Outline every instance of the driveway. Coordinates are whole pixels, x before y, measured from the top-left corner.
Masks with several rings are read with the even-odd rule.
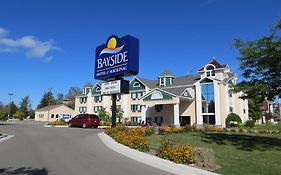
[[[165,175],[170,173],[157,169],[151,167],[130,159],[111,150],[101,142],[96,133],[102,132],[102,130],[96,129],[68,128],[45,128],[41,123],[31,122],[19,122],[8,124],[0,123],[0,130],[4,133],[14,135],[16,136],[11,139],[7,140],[0,143],[0,175],[9,174],[38,175],[113,175],[142,175],[146,174],[153,175]]]

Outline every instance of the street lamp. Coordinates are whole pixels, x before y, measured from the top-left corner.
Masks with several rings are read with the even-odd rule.
[[[12,95],[13,97],[14,93],[8,93],[9,97],[10,95],[9,105],[8,118],[7,120],[9,120],[11,113],[11,103]]]
[[[48,88],[49,93],[48,94],[48,106],[50,106],[50,99],[52,87]],[[49,111],[50,109],[48,109],[48,123],[50,119],[50,117],[49,114],[50,116]]]

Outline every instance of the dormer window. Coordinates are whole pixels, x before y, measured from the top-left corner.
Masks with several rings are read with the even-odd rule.
[[[208,77],[215,76],[215,72],[214,67],[213,65],[210,65],[206,67],[206,76]]]
[[[165,86],[165,78],[163,77],[161,77],[159,81],[159,85],[161,86]]]
[[[133,85],[133,87],[140,87],[140,83],[139,82],[135,82]]]

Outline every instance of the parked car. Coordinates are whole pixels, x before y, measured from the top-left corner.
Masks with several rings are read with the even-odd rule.
[[[79,114],[77,115],[73,118],[69,120],[68,125],[70,127],[74,127],[72,126],[79,127],[84,127],[82,128],[92,127],[97,128],[99,126],[100,120],[98,116],[94,114]]]

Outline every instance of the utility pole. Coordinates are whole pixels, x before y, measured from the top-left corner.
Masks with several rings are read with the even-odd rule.
[[[48,90],[48,106],[50,106],[50,98],[52,87],[49,87]],[[48,111],[48,123],[49,121],[49,117],[50,119],[49,112],[49,108]]]
[[[11,102],[12,96],[15,94],[13,93],[8,93],[8,94],[10,97],[9,102],[9,106],[8,117],[7,122],[9,120],[11,113]]]

